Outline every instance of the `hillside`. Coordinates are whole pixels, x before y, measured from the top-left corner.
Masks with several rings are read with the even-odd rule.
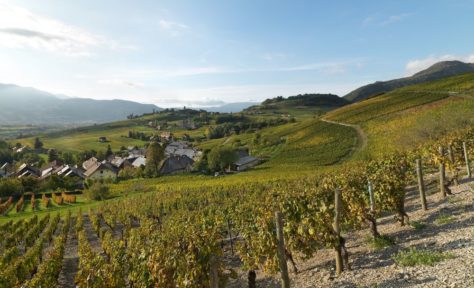
[[[72,125],[76,126],[89,124],[109,122],[124,119],[131,114],[140,114],[152,112],[154,110],[160,110],[158,106],[121,100],[97,100],[81,98],[69,98],[30,88],[6,84],[0,84],[0,105],[1,109],[0,118],[0,124],[5,125],[58,125],[63,126]]]
[[[368,137],[368,146],[359,156],[364,157],[416,148],[421,143],[431,141],[451,131],[472,125],[474,118],[474,73],[468,73],[430,82],[401,88],[382,95],[351,104],[330,112],[324,116],[327,120],[354,125],[361,127]]]
[[[103,277],[95,271],[103,271],[117,287],[125,287],[124,279],[136,279],[134,275],[145,275],[135,281],[139,284],[175,287],[176,283],[196,287],[209,280],[211,262],[218,261],[219,268],[217,276],[228,281],[225,287],[248,287],[248,278],[254,273],[258,287],[280,287],[275,232],[275,211],[280,211],[284,217],[283,228],[288,257],[292,287],[463,287],[473,281],[470,265],[473,257],[472,240],[472,184],[465,179],[459,141],[469,141],[472,154],[473,134],[460,133],[454,141],[461,185],[451,187],[453,195],[443,196],[438,187],[439,176],[430,154],[423,155],[428,210],[421,210],[413,165],[398,166],[406,161],[411,163],[414,159],[393,153],[398,150],[411,151],[423,143],[425,150],[447,143],[445,137],[474,123],[474,72],[398,89],[389,93],[332,110],[321,118],[314,115],[314,107],[308,97],[296,97],[288,101],[278,98],[267,101],[265,105],[273,105],[273,111],[285,111],[289,107],[305,107],[300,112],[304,117],[275,126],[252,129],[216,139],[204,139],[195,146],[210,148],[224,145],[250,148],[252,155],[263,156],[266,162],[247,171],[216,177],[194,173],[152,178],[137,177],[108,185],[113,201],[88,201],[80,194],[74,204],[57,204],[52,193],[49,208],[41,202],[38,210],[33,211],[31,198],[26,199],[23,210],[11,206],[5,216],[0,216],[0,230],[13,231],[14,220],[29,231],[54,230],[58,222],[63,227],[54,243],[67,251],[56,257],[65,265],[55,267],[60,287],[74,287],[78,282],[87,284],[89,275]],[[167,121],[175,134],[188,132],[175,125],[193,116],[213,119],[198,129],[190,131],[192,136],[202,134],[207,127],[222,124],[218,119],[245,119],[255,121],[285,119],[284,115],[212,114],[188,109],[179,111],[169,110],[132,119],[49,134],[41,138],[47,147],[55,147],[61,150],[104,149],[110,144],[114,150],[120,145],[143,144],[147,141],[126,138],[127,130],[153,132],[148,121]],[[334,266],[334,206],[334,191],[342,191],[342,238],[348,251],[351,270],[345,270],[338,278]],[[14,265],[0,276],[5,283],[28,281],[27,277],[15,273]],[[55,210],[60,210],[62,219],[43,223],[28,216],[44,216]],[[367,191],[367,177],[374,185],[374,211],[368,212],[370,200]],[[401,227],[395,218],[402,209],[410,218],[410,222]],[[380,234],[376,237],[367,225],[373,214]],[[106,135],[110,142],[97,143],[98,135]],[[187,275],[201,275],[189,285]],[[148,277],[169,270],[164,278]],[[362,156],[377,160],[373,166]],[[65,212],[73,210],[72,222]],[[363,141],[362,133],[368,138],[368,144]],[[106,262],[100,255],[110,255]],[[408,145],[402,145],[403,141],[414,141]],[[124,261],[123,252],[131,256]],[[95,260],[98,266],[88,265]],[[446,179],[453,177],[450,170]],[[189,261],[201,257],[201,261]]]
[[[332,94],[299,94],[301,95],[291,96],[286,98],[281,96],[265,100],[259,105],[251,106],[243,111],[249,113],[286,114],[294,114],[299,115],[303,113],[310,114],[318,113],[319,114],[341,107],[350,103],[350,101]]]
[[[435,64],[425,70],[419,72],[409,77],[385,81],[380,81],[360,87],[344,96],[345,99],[356,102],[400,88],[411,85],[428,82],[465,73],[474,72],[474,64],[459,62],[461,61],[443,61]]]

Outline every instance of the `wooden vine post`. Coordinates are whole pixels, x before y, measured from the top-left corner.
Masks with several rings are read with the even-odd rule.
[[[227,224],[229,239],[230,239],[231,251],[232,255],[234,255],[233,239],[232,236],[231,223],[229,219],[227,219]]]
[[[463,142],[464,158],[465,158],[467,174],[468,179],[471,179],[472,177],[472,172],[471,170],[469,157],[468,153],[467,146],[466,142]]]
[[[281,280],[282,288],[289,288],[290,286],[290,282],[287,264],[286,258],[284,238],[282,213],[278,210],[275,214],[276,230],[277,235],[278,245],[277,249],[280,269],[281,276]]]
[[[218,267],[217,257],[215,255],[211,255],[209,262],[210,268],[210,288],[219,288],[219,284]]]
[[[423,175],[422,164],[421,159],[417,159],[416,162],[416,169],[418,181],[419,191],[420,196],[420,200],[422,207],[423,210],[427,210],[427,206],[424,181]]]
[[[334,221],[333,226],[337,239],[336,244],[334,250],[335,250],[336,270],[336,275],[338,276],[342,273],[343,269],[343,263],[341,247],[340,241],[340,221],[342,206],[341,192],[340,189],[336,189],[335,192],[335,206]]]
[[[368,188],[370,204],[370,210],[373,214],[375,210],[375,204],[373,191],[372,186],[372,184],[369,179],[368,184]]]
[[[439,171],[440,191],[443,198],[447,197],[446,196],[445,181],[445,171],[444,154],[444,150],[442,146],[440,146],[439,149],[439,151],[441,158],[439,170]]]
[[[452,170],[453,176],[454,185],[459,185],[455,170],[456,170],[455,163],[454,151],[452,145],[451,145],[449,146],[448,147],[448,154],[449,160],[453,166],[453,172]]]

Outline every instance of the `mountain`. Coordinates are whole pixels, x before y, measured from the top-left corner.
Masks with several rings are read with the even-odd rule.
[[[409,77],[401,78],[388,81],[380,81],[367,85],[361,87],[345,95],[344,98],[351,101],[356,102],[378,95],[389,92],[398,88],[440,79],[465,73],[474,72],[474,64],[466,63],[459,61],[443,61],[435,64],[428,68]]]
[[[283,110],[305,108],[312,108],[321,110],[326,111],[341,107],[350,103],[347,99],[345,99],[333,94],[299,94],[299,95],[287,97],[280,96],[263,101],[260,105],[254,105],[244,110],[250,112],[276,110]]]
[[[258,104],[257,102],[238,102],[234,103],[228,103],[218,106],[205,108],[203,109],[207,111],[210,112],[233,113],[240,112],[245,109],[251,106]]]
[[[159,107],[149,104],[142,104],[130,101],[118,100],[97,100],[82,98],[72,98],[61,95],[56,95],[32,88],[24,87],[8,84],[0,84],[0,123],[7,125],[62,125],[66,126],[73,125],[75,126],[80,125],[109,122],[124,119],[130,114],[140,114],[161,110]]]

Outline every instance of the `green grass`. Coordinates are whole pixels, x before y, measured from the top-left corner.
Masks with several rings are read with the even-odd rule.
[[[395,245],[395,243],[394,239],[386,235],[382,235],[378,237],[367,236],[366,241],[370,248],[374,249],[375,250],[379,250]]]
[[[416,221],[411,221],[410,224],[415,230],[422,230],[426,228],[427,226],[427,224],[422,222]]]
[[[452,223],[455,219],[456,218],[450,215],[444,214],[439,214],[435,220],[435,223],[439,225],[443,225],[445,224]]]
[[[454,258],[454,255],[451,253],[444,253],[432,251],[424,250],[418,250],[414,248],[408,249],[410,250],[400,252],[393,256],[392,258],[398,265],[403,266],[412,266],[425,265],[432,266],[437,263],[445,260]]]
[[[81,195],[77,195],[77,202],[73,204],[66,203],[62,205],[57,205],[51,200],[50,204],[48,208],[43,207],[40,196],[38,193],[37,200],[39,205],[37,210],[32,211],[30,201],[25,201],[25,205],[23,210],[19,212],[16,212],[14,204],[12,209],[8,212],[6,216],[0,216],[0,224],[6,223],[11,220],[16,221],[36,215],[41,216],[45,215],[49,213],[59,212],[61,216],[65,215],[69,209],[71,212],[75,212],[81,209],[86,209],[97,206],[101,202],[97,201],[90,201],[86,199]]]

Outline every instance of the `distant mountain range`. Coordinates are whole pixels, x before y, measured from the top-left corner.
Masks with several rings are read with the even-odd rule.
[[[143,104],[131,101],[119,100],[98,100],[82,98],[74,98],[63,95],[57,95],[35,89],[8,84],[0,84],[0,125],[35,125],[58,126],[82,126],[97,123],[105,123],[124,119],[131,114],[137,115],[163,110],[159,107],[151,104]],[[431,81],[469,72],[474,72],[474,65],[457,61],[445,61],[434,64],[427,69],[417,73],[412,76],[388,81],[379,81],[359,88],[349,93],[342,98],[332,94],[306,94],[288,97],[278,97],[266,100],[260,104],[253,102],[225,103],[219,106],[204,109],[211,112],[239,112],[243,110],[251,111],[262,110],[278,110],[299,107],[315,107],[324,112],[347,104],[351,102],[355,102],[392,91],[392,90],[410,85]]]
[[[35,89],[8,84],[0,84],[0,123],[6,125],[51,125],[74,126],[109,122],[124,119],[131,114],[139,115],[162,109],[154,105],[137,103],[131,101],[117,100],[97,100],[82,98],[72,98],[62,95],[56,95]]]
[[[389,92],[398,88],[440,79],[465,73],[474,72],[474,64],[466,63],[459,61],[443,61],[435,64],[428,68],[409,77],[402,78],[386,81],[380,81],[367,85],[361,87],[345,95],[344,98],[352,102],[356,102],[378,95]]]

